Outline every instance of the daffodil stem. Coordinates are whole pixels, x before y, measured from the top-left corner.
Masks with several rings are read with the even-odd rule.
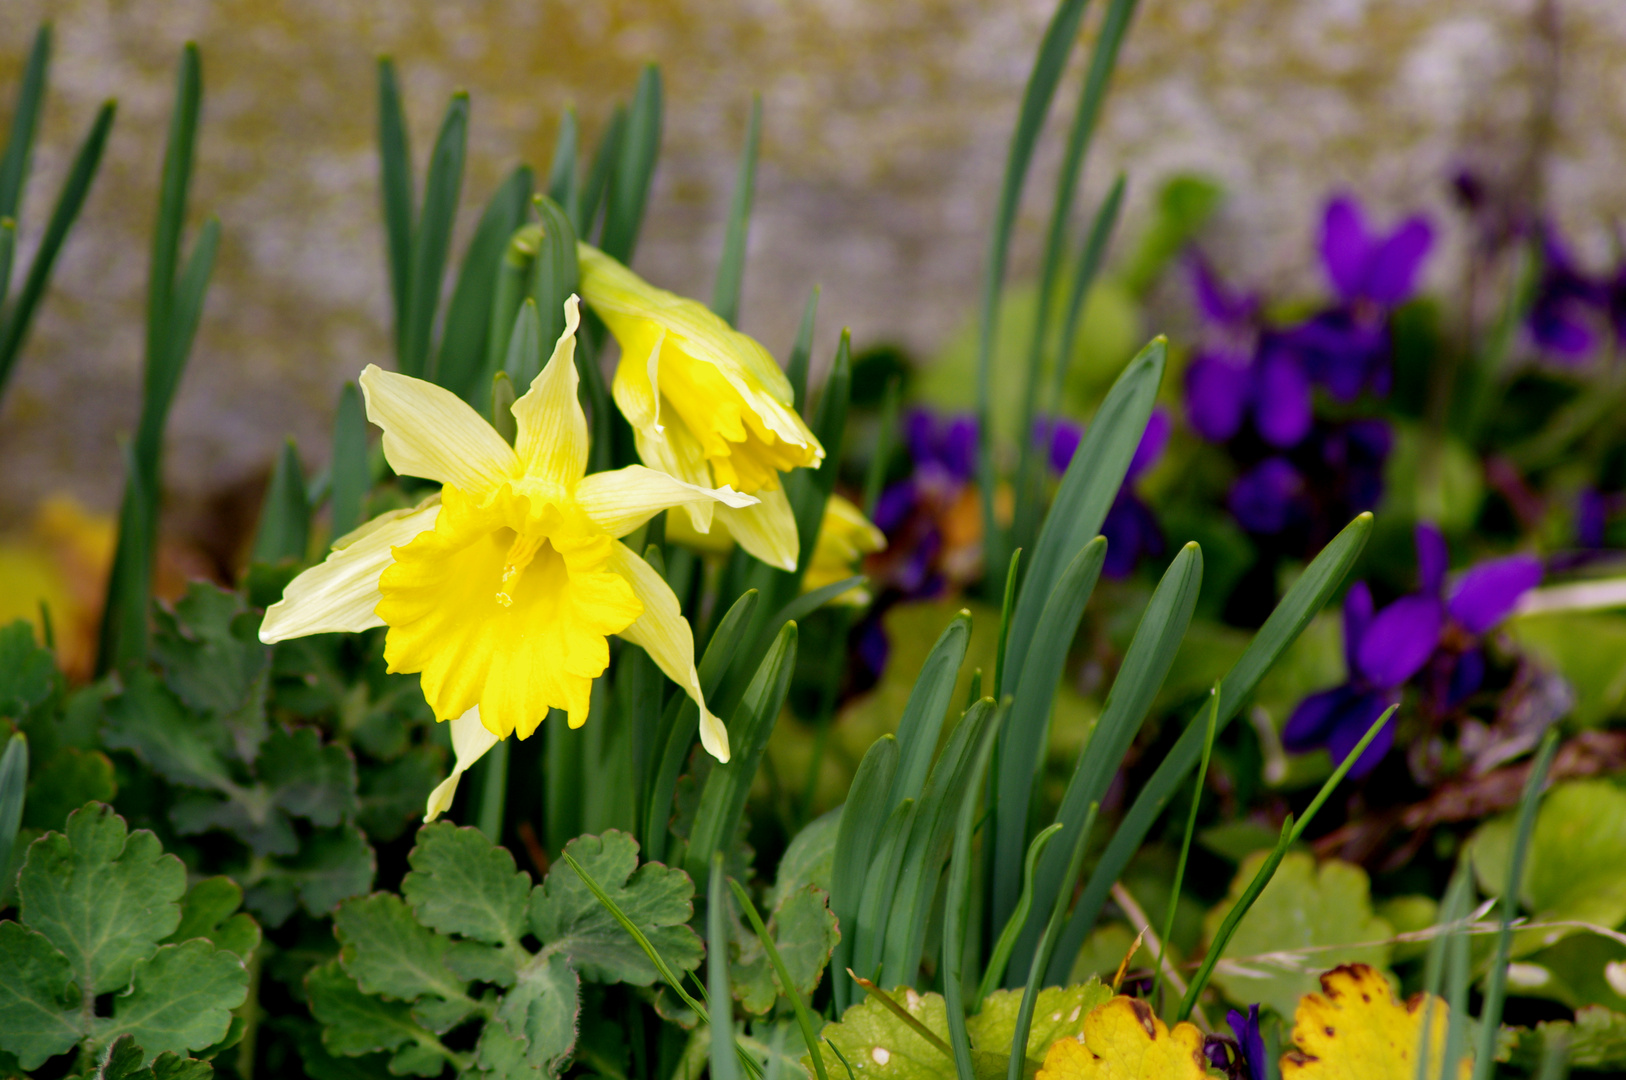
[[[480,801],[477,819],[478,827],[493,843],[500,844],[503,830],[509,757],[509,745],[507,740],[499,740],[487,753],[482,762],[483,774],[480,792]]]

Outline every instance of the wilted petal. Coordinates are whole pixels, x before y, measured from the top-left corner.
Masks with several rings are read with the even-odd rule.
[[[1344,300],[1352,299],[1359,295],[1364,284],[1371,253],[1371,245],[1359,206],[1352,198],[1341,196],[1331,201],[1325,211],[1321,245],[1323,262],[1337,292]]]
[[[478,705],[449,722],[456,763],[450,775],[432,791],[427,802],[425,821],[430,823],[451,806],[461,777],[466,771],[499,741],[498,737],[487,729],[481,721]]]
[[[383,451],[392,468],[400,475],[414,476],[449,484],[473,496],[481,497],[519,474],[521,465],[514,451],[487,421],[455,394],[432,383],[385,370],[369,364],[358,380],[364,393],[368,420],[383,429]]]
[[[1274,350],[1260,362],[1254,407],[1255,424],[1262,438],[1271,445],[1283,449],[1296,445],[1309,433],[1313,420],[1310,382],[1297,358],[1281,350]]]
[[[1214,354],[1204,354],[1197,357],[1188,368],[1185,377],[1185,390],[1188,421],[1196,432],[1209,442],[1223,442],[1234,436],[1240,427],[1251,389],[1251,369]]]
[[[1415,216],[1404,223],[1372,253],[1362,290],[1366,298],[1385,306],[1395,306],[1402,303],[1413,294],[1418,273],[1433,243],[1433,231],[1426,219]]]
[[[438,499],[432,504],[385,514],[345,537],[323,562],[301,573],[286,588],[282,599],[268,608],[258,634],[264,644],[318,633],[357,632],[385,624],[374,612],[381,598],[378,579],[394,559],[392,547],[408,545],[418,534],[433,528],[440,509]]]
[[[1327,749],[1334,763],[1341,763],[1355,748],[1388,706],[1388,702],[1378,694],[1363,696],[1352,703],[1341,715],[1327,742]],[[1358,779],[1370,773],[1388,753],[1393,746],[1395,721],[1392,716],[1378,732],[1351,768],[1349,775]]]
[[[1486,562],[1464,573],[1451,590],[1449,609],[1451,617],[1472,633],[1482,634],[1506,617],[1524,593],[1539,584],[1543,573],[1543,565],[1540,559],[1526,555],[1517,555]]]
[[[727,730],[723,723],[707,709],[693,660],[693,633],[671,589],[656,571],[623,544],[614,542],[611,555],[611,565],[631,585],[633,593],[642,603],[644,612],[618,635],[644,649],[660,669],[697,704],[700,715],[700,733],[703,747],[719,761],[727,762],[730,755]]]
[[[1443,605],[1435,596],[1411,595],[1397,600],[1376,614],[1369,625],[1357,652],[1357,666],[1360,677],[1376,688],[1392,688],[1403,684],[1420,670],[1436,647],[1444,622]]]
[[[1415,526],[1415,540],[1421,589],[1425,594],[1438,595],[1442,593],[1445,575],[1448,568],[1448,553],[1445,539],[1440,531],[1434,524],[1424,521]]]

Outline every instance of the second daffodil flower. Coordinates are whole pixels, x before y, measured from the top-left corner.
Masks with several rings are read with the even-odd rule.
[[[501,737],[531,735],[553,707],[564,711],[572,728],[588,717],[591,682],[607,668],[609,633],[640,646],[700,706],[702,743],[721,762],[730,756],[725,726],[706,709],[693,660],[693,635],[674,595],[659,574],[618,539],[667,508],[700,504],[742,509],[757,501],[732,490],[703,488],[640,465],[586,476],[589,443],[574,361],[577,300],[566,301],[566,327],[546,367],[512,408],[518,431],[512,447],[468,405],[444,388],[369,365],[360,377],[369,419],[383,429],[383,451],[396,473],[438,481],[442,491],[415,509],[384,514],[341,540],[324,562],[297,577],[267,613],[259,635],[267,643],[304,635],[388,626],[384,654],[391,672],[420,672],[423,691],[438,720],[451,722],[457,769],[430,797],[427,818],[449,806],[459,775]]]
[[[616,403],[634,430],[640,457],[647,463],[699,487],[729,486],[760,499],[749,507],[694,502],[685,507],[696,531],[707,534],[715,519],[749,553],[772,566],[794,571],[799,551],[795,521],[779,475],[792,469],[819,465],[826,452],[795,410],[790,383],[767,350],[699,303],[652,286],[611,257],[586,244],[578,244],[582,296],[616,338],[622,351],[611,389]]]

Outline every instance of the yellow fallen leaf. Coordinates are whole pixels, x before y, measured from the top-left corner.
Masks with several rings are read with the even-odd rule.
[[[1365,964],[1336,967],[1320,977],[1322,992],[1304,995],[1295,1012],[1292,1040],[1295,1048],[1284,1054],[1281,1064],[1282,1080],[1417,1080],[1417,1061],[1426,1015],[1430,1034],[1428,1080],[1436,1080],[1441,1074],[1448,1023],[1448,1006],[1435,996],[1431,1009],[1424,994],[1417,994],[1402,1005],[1395,997],[1385,976]],[[1457,1069],[1461,1080],[1471,1076],[1471,1061],[1465,1056]]]
[[[1190,1023],[1178,1023],[1171,1031],[1142,1000],[1118,995],[1091,1011],[1085,1019],[1082,1041],[1062,1038],[1051,1047],[1035,1080],[1201,1080],[1207,1075],[1202,1033]]]

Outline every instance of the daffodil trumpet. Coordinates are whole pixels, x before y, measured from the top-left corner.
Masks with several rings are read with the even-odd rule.
[[[716,523],[754,557],[780,569],[795,570],[799,552],[796,523],[781,483],[781,473],[821,463],[826,452],[795,409],[790,382],[766,349],[696,301],[653,287],[611,257],[586,244],[578,244],[581,295],[615,337],[622,351],[611,386],[613,398],[632,428],[642,461],[698,487],[729,487],[759,498],[750,506],[692,502],[684,507],[695,531],[706,535]]]
[[[259,636],[267,643],[305,635],[386,626],[385,659],[392,672],[417,672],[437,720],[451,722],[457,768],[430,798],[426,816],[431,819],[449,807],[460,774],[501,738],[530,736],[552,709],[561,709],[574,729],[587,721],[592,681],[608,668],[610,633],[640,647],[699,705],[701,743],[721,762],[730,757],[726,728],[705,706],[694,663],[692,632],[673,593],[658,573],[619,540],[665,509],[697,505],[745,509],[758,500],[729,488],[706,488],[639,465],[587,476],[588,428],[579,400],[574,352],[579,319],[577,297],[565,304],[566,326],[546,366],[512,408],[517,433],[513,447],[460,398],[432,383],[368,366],[360,377],[369,419],[383,429],[383,453],[396,473],[440,482],[440,492],[413,509],[384,514],[341,539],[323,562],[299,575],[266,614]]]

